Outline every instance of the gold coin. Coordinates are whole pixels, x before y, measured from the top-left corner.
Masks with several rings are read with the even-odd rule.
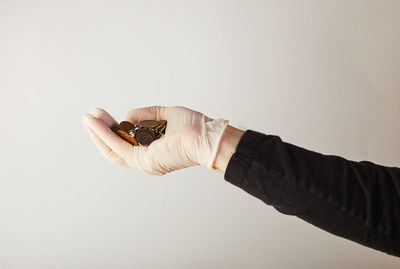
[[[161,134],[165,134],[165,133],[167,122],[166,120],[161,120],[163,121],[160,121],[158,125],[154,128],[155,130],[158,134],[157,138],[159,138]]]
[[[139,145],[138,144],[135,138],[126,132],[122,130],[117,130],[116,133],[123,139],[131,144],[135,146]]]
[[[119,125],[119,129],[126,132],[135,128],[134,124],[128,121],[122,121]]]
[[[140,129],[142,130],[138,130],[135,135],[136,140],[142,145],[148,145],[152,143],[156,138],[155,139],[155,135],[154,131],[147,129]]]
[[[152,120],[146,120],[142,121],[138,123],[136,123],[142,127],[152,128],[156,127],[159,123],[158,121]]]

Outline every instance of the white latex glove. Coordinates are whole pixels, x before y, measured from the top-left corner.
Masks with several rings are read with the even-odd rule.
[[[167,125],[165,134],[159,139],[154,141],[148,146],[133,146],[116,135],[110,128],[118,123],[105,111],[99,108],[93,109],[92,114],[88,114],[83,117],[84,123],[97,147],[108,160],[115,164],[140,170],[153,175],[160,175],[180,169],[192,166],[199,165],[205,166],[209,170],[214,169],[213,165],[221,138],[224,131],[228,124],[228,120],[218,119],[211,119],[199,112],[183,107],[167,107],[153,106],[142,108],[134,109],[128,112],[127,120],[133,123],[145,120],[167,120]]]

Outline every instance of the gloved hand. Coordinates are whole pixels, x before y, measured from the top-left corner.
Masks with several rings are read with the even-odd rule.
[[[221,119],[211,119],[199,112],[183,107],[167,107],[153,106],[142,108],[134,109],[128,112],[127,120],[133,123],[145,120],[167,120],[167,126],[165,134],[160,138],[154,141],[148,146],[133,146],[116,135],[110,128],[118,124],[107,112],[99,108],[93,109],[92,114],[88,114],[83,117],[83,121],[96,146],[109,161],[115,164],[140,170],[153,175],[160,175],[180,169],[192,166],[199,165],[205,166],[209,170],[214,169],[213,165],[221,138],[229,121]]]

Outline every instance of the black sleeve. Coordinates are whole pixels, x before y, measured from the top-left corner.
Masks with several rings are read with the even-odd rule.
[[[315,152],[284,142],[277,136],[267,135],[251,130],[247,130],[242,137],[235,152],[229,162],[224,176],[227,181],[239,187],[284,214],[296,216],[318,227],[331,233],[392,255],[400,256],[400,169],[378,165],[367,161],[356,162],[347,160],[341,157],[325,155]]]

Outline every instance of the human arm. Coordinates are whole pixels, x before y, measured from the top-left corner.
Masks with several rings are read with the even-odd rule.
[[[93,115],[83,117],[85,124],[96,145],[108,160],[118,165],[141,170],[150,174],[160,175],[190,166],[201,165],[225,171],[224,177],[228,181],[275,208],[283,214],[293,215],[329,232],[375,249],[399,256],[400,252],[399,230],[400,226],[400,169],[381,166],[368,162],[353,162],[337,156],[322,155],[284,142],[277,136],[266,135],[250,130],[244,132],[229,125],[223,120],[214,120],[194,111],[179,107],[164,108],[158,107],[133,109],[128,115],[127,119],[133,122],[149,119],[159,120],[164,119],[168,120],[166,135],[146,147],[134,147],[118,137],[109,128],[117,123],[108,113],[100,109],[93,110]]]
[[[359,162],[350,161],[338,156],[325,155],[283,142],[278,136],[267,135],[251,130],[247,130],[239,142],[236,149],[227,166],[224,177],[229,182],[241,188],[284,214],[296,216],[320,228],[338,236],[343,237],[369,247],[386,252],[393,255],[400,256],[400,168],[386,167],[365,161]]]

